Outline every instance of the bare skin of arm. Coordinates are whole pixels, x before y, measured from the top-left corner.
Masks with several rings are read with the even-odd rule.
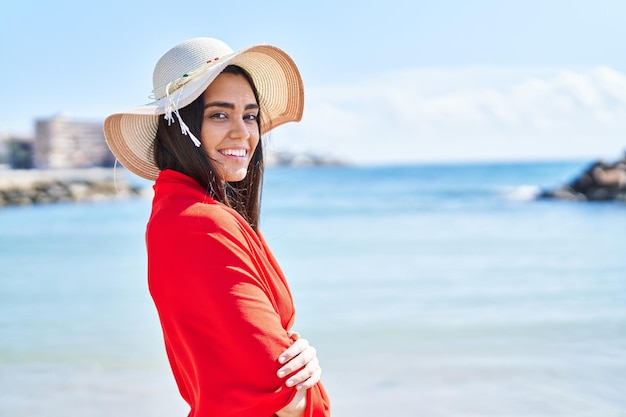
[[[306,390],[300,389],[296,394],[291,402],[285,407],[277,412],[276,413],[276,417],[302,417],[304,413],[306,406]]]

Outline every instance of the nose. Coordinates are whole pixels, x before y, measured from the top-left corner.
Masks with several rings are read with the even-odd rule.
[[[250,138],[251,135],[246,124],[244,120],[239,118],[233,120],[230,131],[230,137],[234,139],[238,139],[243,140]]]

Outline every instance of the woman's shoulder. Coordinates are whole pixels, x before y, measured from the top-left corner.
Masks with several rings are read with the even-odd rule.
[[[208,233],[223,230],[233,232],[240,229],[240,222],[235,213],[223,205],[209,198],[197,199],[178,196],[166,199],[160,202],[159,206],[153,206],[153,210],[148,225],[149,229],[163,229],[170,230],[177,233],[194,232],[199,232]]]
[[[183,174],[172,171],[168,172],[163,171],[156,183],[151,215],[148,224],[147,234],[175,236],[194,234],[222,234],[237,240],[246,239],[251,230],[243,218],[234,210],[216,201],[192,179]]]

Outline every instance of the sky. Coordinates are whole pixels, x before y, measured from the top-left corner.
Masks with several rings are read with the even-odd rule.
[[[222,2],[190,0],[184,2],[99,0],[92,1],[0,0],[0,76],[3,94],[0,103],[0,134],[33,134],[35,121],[61,114],[80,120],[101,121],[109,114],[147,103],[152,89],[152,73],[155,63],[169,48],[186,39],[201,36],[218,37],[236,50],[258,43],[270,43],[287,51],[299,66],[304,81],[306,101],[303,121],[278,127],[268,138],[270,148],[277,151],[309,152],[364,164],[431,162],[579,159],[618,159],[626,149],[626,2],[619,0],[470,0],[302,1]]]

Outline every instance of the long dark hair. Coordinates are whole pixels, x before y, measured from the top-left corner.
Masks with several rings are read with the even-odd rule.
[[[154,143],[154,155],[157,166],[160,170],[169,169],[176,170],[189,176],[199,183],[213,199],[235,209],[248,223],[256,232],[258,228],[264,167],[262,141],[260,139],[247,169],[247,175],[242,181],[234,182],[228,182],[222,181],[213,162],[202,148],[196,148],[189,136],[181,134],[181,129],[177,122],[168,126],[168,122],[161,116]],[[189,105],[179,109],[180,115],[191,131],[199,139],[204,112],[204,95],[202,94]],[[241,67],[230,65],[222,72],[245,77],[253,90],[256,101],[260,104],[257,90],[250,75]],[[257,122],[260,133],[261,120],[262,116],[260,112]]]

